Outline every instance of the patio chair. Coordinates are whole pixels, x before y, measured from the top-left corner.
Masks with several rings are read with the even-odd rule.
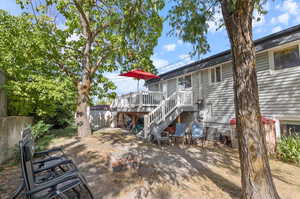
[[[64,152],[62,148],[61,147],[57,147],[52,149],[36,152],[34,151],[33,158],[34,160],[33,161],[34,169],[39,169],[44,167],[48,167],[52,165],[59,165],[60,162],[63,162],[67,160],[70,160]],[[34,150],[35,149],[35,145],[33,136],[31,132],[31,129],[24,129],[26,130],[22,131],[21,136],[22,140],[26,139],[30,140],[31,143],[33,148]],[[68,169],[77,168],[75,164],[72,162],[69,168],[64,168],[60,167],[60,168],[64,173],[66,169]]]
[[[50,148],[52,149],[36,152],[35,152],[34,156],[37,157],[43,157],[41,158],[50,157],[66,157],[65,153],[64,153],[62,148],[61,147],[57,147],[55,148]],[[21,132],[21,139],[28,137],[32,140],[33,146],[34,144],[34,137],[30,128],[27,128]]]
[[[21,136],[22,140],[25,140],[30,141],[34,154],[33,153],[32,168],[35,174],[36,173],[40,173],[49,169],[51,169],[52,173],[50,174],[49,172],[43,175],[40,175],[37,179],[37,181],[41,182],[46,179],[46,180],[51,177],[51,175],[59,176],[60,175],[67,171],[73,170],[77,169],[76,165],[65,155],[62,149],[63,148],[54,148],[52,149],[39,152],[35,152],[34,149],[34,139],[30,129],[25,129],[25,130],[21,132]],[[23,176],[20,184],[16,190],[12,195],[11,198],[18,198],[18,197],[25,188],[25,182]]]
[[[158,126],[154,126],[152,131],[151,133],[155,142],[156,140],[158,144],[160,147],[162,142],[168,142],[166,143],[170,144],[170,141],[169,136],[162,136],[161,131],[161,130]]]
[[[68,171],[61,175],[57,177],[56,176],[52,176],[46,180],[42,182],[38,182],[37,177],[37,172],[33,170],[33,161],[32,163],[34,151],[31,139],[25,138],[19,142],[20,151],[21,155],[21,161],[22,175],[25,182],[25,197],[28,199],[35,199],[39,198],[43,199],[58,198],[68,198],[66,193],[73,190],[77,196],[80,196],[80,192],[77,191],[76,188],[81,188],[78,186],[82,186],[87,192],[90,198],[94,198],[86,182],[82,177],[80,173],[76,170]],[[48,172],[52,173],[52,168],[48,168],[43,170],[43,172]]]
[[[177,123],[176,126],[176,130],[174,135],[171,136],[174,138],[174,142],[176,143],[177,138],[184,138],[185,138],[186,134],[186,130],[187,126],[185,123]],[[183,141],[184,143],[185,139]]]
[[[196,121],[194,121],[192,122],[191,131],[191,142],[199,140],[203,141],[202,142],[202,148],[204,143],[204,142],[206,139],[206,137],[204,129],[202,124]]]

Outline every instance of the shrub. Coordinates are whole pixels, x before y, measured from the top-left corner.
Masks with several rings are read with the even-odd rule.
[[[34,137],[36,140],[45,135],[52,126],[52,125],[44,123],[45,122],[41,120],[39,121],[35,124],[32,126],[31,127],[32,133]]]
[[[283,137],[279,143],[278,146],[278,150],[277,150],[279,158],[283,160],[283,161],[294,162],[300,164],[300,136],[290,136],[286,137]]]

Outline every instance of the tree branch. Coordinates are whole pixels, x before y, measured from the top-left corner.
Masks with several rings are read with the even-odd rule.
[[[76,7],[80,14],[80,18],[81,24],[83,28],[84,33],[87,38],[92,36],[92,33],[90,27],[90,23],[89,19],[86,15],[86,14],[83,9],[79,2],[76,0],[74,0],[75,7]]]

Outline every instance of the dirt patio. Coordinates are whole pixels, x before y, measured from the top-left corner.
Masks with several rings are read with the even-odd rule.
[[[88,180],[96,198],[101,199],[109,199],[113,198],[120,199],[152,198],[157,199],[187,199],[191,198],[200,199],[220,199],[239,198],[240,194],[240,174],[238,154],[237,151],[225,146],[215,146],[210,143],[202,149],[201,146],[167,146],[159,147],[155,145],[145,143],[134,136],[126,132],[119,129],[104,129],[87,138],[59,138],[52,142],[51,147],[56,146],[63,146],[65,150],[77,164]],[[300,196],[300,167],[274,160],[270,160],[271,166],[275,183],[282,199],[294,199]],[[0,174],[1,174],[0,183],[0,199],[8,198],[8,196],[15,188],[19,181],[19,169],[15,166],[1,167]],[[108,162],[111,157],[121,157],[128,153],[132,154],[140,160],[140,167],[137,169],[131,169],[119,172],[113,172],[109,170]]]

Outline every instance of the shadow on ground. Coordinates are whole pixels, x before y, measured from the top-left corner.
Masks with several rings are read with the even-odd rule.
[[[209,143],[203,148],[197,145],[177,146],[168,146],[158,147],[157,145],[146,143],[125,131],[118,129],[105,129],[94,133],[92,136],[83,138],[73,137],[58,137],[51,142],[50,147],[58,146],[62,146],[67,154],[74,160],[87,179],[96,199],[144,199],[148,198],[155,199],[181,199],[190,198],[213,199],[226,199],[233,198],[235,199],[240,197],[240,175],[238,154],[237,151],[225,146],[219,146]],[[280,194],[286,199],[292,199],[295,195],[300,194],[299,188],[300,186],[300,168],[277,161],[271,161],[271,165],[275,182]],[[109,163],[112,157],[116,159],[128,156],[129,154],[134,156],[138,161],[139,166],[133,169],[131,168],[117,172],[112,172]],[[9,192],[16,185],[12,184],[10,188],[6,186],[13,175],[17,175],[19,171],[17,167],[9,170],[5,168],[0,172],[5,174],[5,179],[0,184],[1,198],[5,198],[5,192]]]

